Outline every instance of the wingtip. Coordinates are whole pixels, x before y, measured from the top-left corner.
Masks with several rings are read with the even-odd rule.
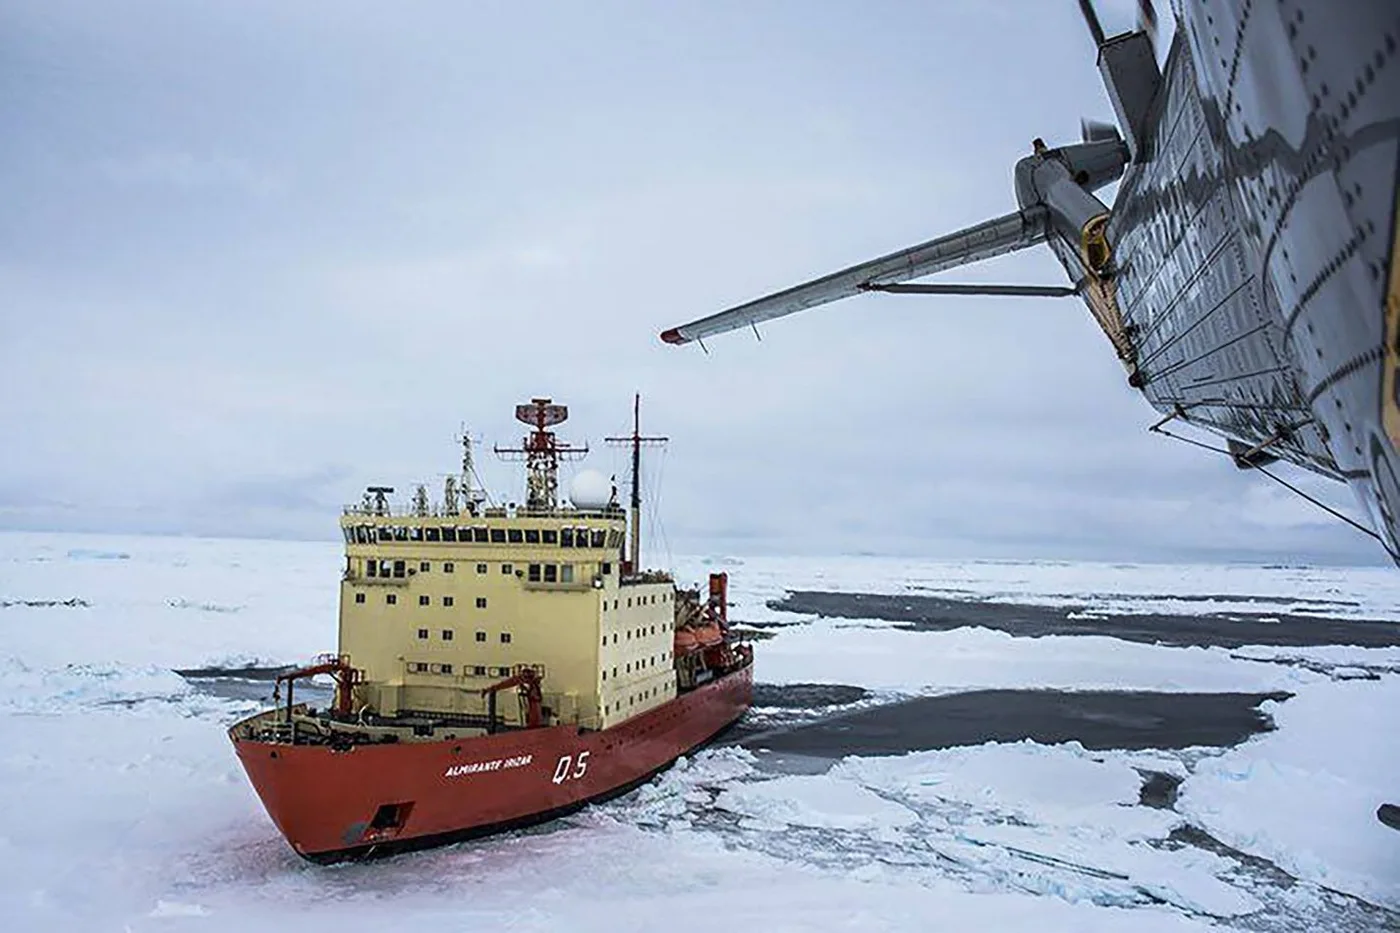
[[[679,345],[686,342],[680,333],[678,328],[672,328],[664,331],[660,334],[660,339],[664,342],[674,345]]]

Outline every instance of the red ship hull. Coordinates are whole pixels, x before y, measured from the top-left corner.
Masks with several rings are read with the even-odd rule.
[[[581,731],[573,726],[544,727],[462,739],[354,746],[339,750],[323,745],[291,745],[249,740],[231,732],[239,758],[271,818],[296,852],[311,860],[329,862],[442,844],[544,821],[629,790],[719,734],[745,713],[752,700],[752,664],[748,664],[632,719],[602,731]]]

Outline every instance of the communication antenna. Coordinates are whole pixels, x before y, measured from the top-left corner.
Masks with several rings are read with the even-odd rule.
[[[639,393],[634,396],[634,422],[632,434],[628,437],[610,437],[605,439],[607,443],[617,445],[631,445],[631,478],[629,554],[630,572],[635,573],[640,570],[640,532],[641,524],[640,517],[641,499],[640,476],[640,452],[643,445],[658,446],[665,444],[670,438],[663,436],[641,436],[640,431],[640,421],[639,417],[640,397]]]
[[[386,516],[389,512],[386,496],[394,492],[394,488],[386,486],[368,486],[365,495],[365,504],[375,516]]]
[[[463,425],[458,439],[462,446],[462,464],[460,486],[460,494],[465,508],[475,516],[481,503],[488,498],[484,489],[473,484],[478,480],[474,465],[473,441],[468,430]]]
[[[533,432],[524,438],[520,448],[494,448],[495,452],[505,460],[525,460],[527,472],[527,495],[526,508],[530,510],[552,511],[558,507],[558,465],[561,460],[579,459],[588,453],[588,446],[577,447],[557,440],[554,433],[547,429],[566,420],[568,416],[567,406],[552,404],[550,398],[533,398],[529,404],[516,405],[515,416],[517,420],[534,428]]]
[[[425,484],[418,484],[415,489],[413,501],[413,514],[418,517],[429,517],[431,510],[430,504]]]
[[[449,474],[444,479],[444,490],[443,494],[444,506],[444,514],[448,516],[455,516],[459,514],[459,496],[456,476]]]

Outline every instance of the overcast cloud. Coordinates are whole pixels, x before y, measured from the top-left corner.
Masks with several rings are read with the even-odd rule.
[[[457,459],[452,436],[463,421],[489,442],[514,442],[513,404],[543,394],[572,406],[562,436],[593,444],[592,466],[620,469],[600,438],[626,429],[632,391],[644,393],[644,427],[668,434],[661,513],[672,548],[1126,559],[1241,559],[1379,562],[1384,555],[1366,538],[1212,455],[1145,433],[1156,414],[1129,388],[1108,344],[1078,302],[868,296],[710,343],[710,353],[661,345],[660,329],[1012,208],[1011,168],[1035,136],[1072,141],[1081,115],[1111,114],[1074,2],[701,3],[31,2],[0,7],[0,387],[0,527],[332,537],[337,510],[370,482],[438,481]],[[1034,250],[943,279],[1060,283],[1050,254]],[[518,498],[514,468],[482,458],[491,486]],[[1347,490],[1303,477],[1309,488],[1354,511]],[[1104,4],[1109,27],[1128,26],[1132,3]]]

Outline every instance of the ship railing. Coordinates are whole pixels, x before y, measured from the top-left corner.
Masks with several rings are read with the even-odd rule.
[[[409,507],[396,507],[378,508],[372,505],[357,503],[343,506],[342,515],[374,519],[417,519],[425,522],[458,521],[465,519],[492,518],[588,518],[618,519],[625,518],[625,512],[619,505],[595,509],[562,506],[552,509],[533,509],[522,507],[502,507],[481,509],[474,512],[464,509],[455,512],[440,508],[433,508],[425,512]]]
[[[643,571],[621,577],[619,583],[623,586],[674,582],[674,578],[671,573],[663,571]]]

